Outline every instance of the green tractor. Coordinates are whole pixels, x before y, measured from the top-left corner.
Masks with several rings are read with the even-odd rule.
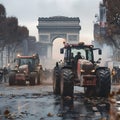
[[[64,48],[61,48],[60,51],[61,54],[64,54],[64,60],[59,62],[56,62],[56,66],[54,67],[53,74],[53,90],[54,94],[59,95],[63,96],[61,97],[69,96],[73,97],[74,93],[74,86],[79,86],[84,87],[84,91],[86,96],[97,97],[108,97],[111,89],[111,77],[109,68],[105,67],[100,67],[99,65],[101,58],[100,58],[96,61],[94,61],[94,51],[98,51],[97,54],[101,55],[102,53],[101,49],[97,48],[93,48],[95,47],[92,45],[85,45],[84,43],[81,43],[77,44],[64,44]],[[78,57],[77,59],[76,55],[77,53],[81,53],[81,57]]]

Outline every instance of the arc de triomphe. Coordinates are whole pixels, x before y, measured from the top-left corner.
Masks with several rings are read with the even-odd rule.
[[[56,16],[52,17],[46,17],[48,18],[40,17],[38,19],[38,27],[37,25],[39,38],[40,52],[40,56],[42,57],[51,58],[52,56],[52,51],[53,41],[57,38],[62,38],[66,41],[64,42],[71,43],[78,43],[79,41],[79,31],[81,30],[81,26],[79,25],[80,21],[78,17],[69,17],[59,16]]]

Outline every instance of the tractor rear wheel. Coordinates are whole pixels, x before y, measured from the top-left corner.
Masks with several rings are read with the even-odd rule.
[[[59,67],[55,67],[53,73],[53,90],[54,94],[59,95],[60,95],[60,72]]]
[[[60,84],[61,88],[60,91],[61,89],[61,96],[64,97],[68,96],[73,97],[74,88],[74,84],[73,79],[74,81],[74,75],[71,69],[68,69],[66,68],[62,70],[61,77],[61,86]]]
[[[106,97],[107,98],[109,96],[111,87],[111,81],[110,70],[107,68],[100,68],[102,69],[98,69],[96,73],[97,77],[96,86],[96,96],[101,97]]]

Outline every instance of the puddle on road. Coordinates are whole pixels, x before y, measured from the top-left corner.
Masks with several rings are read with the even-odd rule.
[[[120,95],[117,96],[116,95],[114,104],[110,104],[108,99],[98,98],[88,98],[84,97],[84,94],[77,92],[74,94],[74,98],[73,100],[69,97],[63,100],[60,96],[57,96],[53,95],[53,91],[52,93],[50,88],[50,92],[45,92],[48,90],[44,90],[42,87],[40,90],[37,88],[40,92],[29,92],[29,91],[33,91],[30,89],[32,88],[34,90],[35,87],[29,87],[31,88],[29,89],[27,94],[27,92],[20,93],[20,89],[21,91],[23,88],[27,90],[29,88],[25,87],[19,87],[18,90],[18,95],[17,92],[15,92],[9,93],[11,92],[7,92],[7,94],[3,94],[6,92],[1,92],[0,97],[1,102],[2,100],[2,104],[0,104],[0,120],[5,120],[9,119],[18,120],[104,120],[115,120],[116,115],[118,112],[120,117]],[[9,112],[8,116],[5,115],[4,113],[7,109]],[[13,90],[17,90],[16,88],[12,89],[12,88],[9,88]],[[5,116],[8,117],[9,118],[5,118]]]
[[[51,92],[50,92],[46,94],[41,94],[37,93],[20,95],[12,95],[6,96],[0,99],[3,101],[3,105],[0,106],[0,112],[2,120],[6,119],[4,113],[6,109],[8,110],[10,114],[9,114],[8,119],[10,119],[9,117],[11,117],[11,119],[17,120],[21,120],[19,119],[26,120],[34,120],[32,119],[41,120],[82,120],[99,120],[104,117],[107,120],[108,116],[108,112],[106,108],[106,104],[104,105],[100,104],[100,105],[95,101],[100,101],[98,100],[90,99],[86,98],[81,94],[75,94],[75,98],[74,99],[70,99],[69,97],[66,99],[61,99],[61,97],[60,96],[56,96]],[[103,108],[105,111],[102,110],[102,107],[105,107]],[[96,111],[94,111],[95,107],[96,107]],[[94,109],[93,108],[94,105]]]

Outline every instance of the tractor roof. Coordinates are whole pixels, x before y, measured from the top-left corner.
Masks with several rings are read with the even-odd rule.
[[[68,43],[64,44],[64,45],[65,48],[70,47],[74,47],[72,48],[79,47],[88,47],[93,48],[95,46],[91,45],[85,45],[84,42],[81,42],[77,44],[70,44]]]
[[[32,56],[25,56],[17,55],[17,58],[29,59],[32,58],[30,59],[35,58],[39,57],[33,54]]]

